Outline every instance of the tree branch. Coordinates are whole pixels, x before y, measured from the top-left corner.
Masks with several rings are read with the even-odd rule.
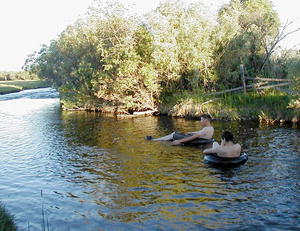
[[[280,42],[285,39],[285,38],[291,34],[296,33],[294,32],[300,31],[300,28],[298,28],[289,32],[285,33],[286,29],[293,23],[288,21],[285,24],[275,37],[273,41],[272,40],[270,49],[268,49],[267,44],[267,42],[265,42],[266,57],[265,57],[261,66],[260,71],[262,71],[267,61],[270,57],[271,55],[275,50],[275,49],[279,42]]]

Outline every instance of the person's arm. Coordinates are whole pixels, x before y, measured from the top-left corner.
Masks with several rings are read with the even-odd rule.
[[[205,154],[207,154],[218,153],[220,150],[220,145],[216,142],[214,142],[212,148],[206,149],[202,152]]]
[[[241,153],[241,145],[240,144],[236,144],[237,146],[237,151],[240,157]]]
[[[188,142],[198,138],[200,136],[197,134],[195,135],[193,135],[182,139],[173,141],[172,144],[173,145],[180,145],[186,142]]]
[[[196,132],[189,132],[185,134],[189,134],[194,135],[199,133],[199,131],[194,131]]]
[[[194,140],[198,138],[201,138],[206,135],[206,131],[207,130],[203,129],[198,132],[194,132],[194,135],[178,140],[173,141],[172,144],[173,145],[180,145],[187,142]]]
[[[205,154],[208,154],[217,153],[217,150],[214,148],[208,148],[210,149],[206,149],[202,152]]]

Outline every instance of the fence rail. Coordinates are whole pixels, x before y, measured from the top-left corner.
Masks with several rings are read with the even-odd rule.
[[[217,95],[231,92],[242,91],[245,93],[243,94],[247,94],[247,89],[257,89],[257,90],[269,88],[273,88],[287,86],[291,84],[292,82],[293,81],[286,79],[268,78],[264,78],[258,77],[254,78],[246,77],[245,75],[245,71],[244,66],[242,63],[240,66],[240,73],[242,82],[242,86],[222,91],[216,92],[209,94],[210,95]],[[258,83],[248,85],[246,84],[246,80],[258,81]],[[271,84],[269,83],[272,82],[279,82],[281,83]]]
[[[244,86],[240,86],[242,87],[238,87],[222,91],[212,93],[209,95],[216,95],[232,92],[244,90]],[[269,83],[255,83],[257,84],[245,85],[246,89],[250,89],[252,88],[256,89],[260,89],[260,87],[265,85]]]
[[[246,79],[251,80],[261,81],[259,80],[264,81],[268,81],[275,82],[273,81],[278,82],[291,82],[291,80],[283,79],[268,78],[259,78],[261,77],[252,78],[246,77]]]

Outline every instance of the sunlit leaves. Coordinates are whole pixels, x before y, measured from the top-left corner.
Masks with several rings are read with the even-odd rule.
[[[148,108],[156,108],[162,95],[181,90],[203,91],[210,91],[240,85],[239,74],[239,64],[244,63],[249,75],[255,75],[260,72],[268,45],[278,31],[279,22],[277,13],[273,9],[269,0],[233,0],[219,11],[216,23],[208,16],[207,9],[200,3],[188,4],[183,1],[168,1],[161,3],[157,9],[149,13],[142,21],[130,14],[128,8],[115,1],[106,2],[101,0],[96,0],[92,6],[86,17],[67,27],[57,40],[51,42],[50,46],[45,46],[35,55],[28,59],[27,67],[60,87],[65,96],[84,107],[85,101],[93,101],[95,105],[104,105],[125,107],[135,110],[142,110]]]

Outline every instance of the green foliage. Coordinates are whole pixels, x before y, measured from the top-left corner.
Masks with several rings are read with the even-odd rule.
[[[16,231],[17,229],[17,228],[14,221],[14,217],[9,214],[3,205],[0,204],[0,231]]]
[[[213,26],[211,22],[204,17],[203,8],[201,4],[195,4],[185,5],[179,1],[169,1],[161,4],[153,14],[148,15],[147,22],[154,39],[154,60],[156,68],[159,72],[163,87],[167,90],[182,89],[194,89],[206,87],[213,78],[211,67],[213,61],[212,52],[212,45],[210,41],[210,36]]]
[[[237,94],[226,94],[219,98],[214,98],[211,96],[206,96],[188,91],[181,92],[176,94],[172,97],[166,97],[164,103],[160,106],[160,110],[165,114],[168,114],[173,116],[188,117],[198,117],[203,113],[210,113],[212,116],[221,120],[259,120],[268,122],[289,121],[299,122],[299,101],[295,100],[295,97],[281,91],[269,89],[257,92],[250,92],[245,95],[241,93]]]
[[[240,86],[239,73],[239,64],[244,63],[250,76],[265,75],[270,72],[264,62],[270,58],[266,52],[277,34],[279,29],[278,14],[273,10],[270,0],[233,0],[219,11],[217,22],[213,22],[207,15],[206,10],[201,3],[186,4],[182,1],[168,1],[161,3],[157,9],[149,13],[142,21],[128,14],[129,10],[118,2],[106,2],[99,0],[94,2],[86,18],[79,20],[74,24],[67,27],[61,34],[58,39],[51,42],[49,46],[44,46],[36,53],[28,57],[25,68],[51,82],[60,90],[63,102],[83,108],[96,107],[123,107],[131,111],[138,110],[153,109],[172,95],[188,91],[202,93]]]
[[[252,77],[259,75],[266,74],[263,69],[264,64],[264,60],[267,56],[266,51],[271,44],[273,39],[278,33],[280,24],[278,15],[273,8],[271,2],[268,0],[232,0],[230,4],[226,5],[219,11],[218,20],[218,24],[215,30],[214,36],[216,39],[215,51],[216,61],[216,71],[219,78],[218,85],[227,88],[228,85],[235,86],[240,86],[239,73],[239,64],[245,64],[248,75]]]
[[[36,74],[28,72],[29,71],[20,71],[16,72],[12,71],[8,72],[7,71],[3,71],[1,72],[0,73],[0,81],[4,81],[21,80],[38,80],[39,78]]]
[[[286,57],[285,61],[285,65],[287,69],[288,77],[289,78],[293,80],[294,84],[293,83],[294,88],[294,92],[299,96],[300,96],[300,51],[296,51],[288,53],[288,57]]]
[[[4,94],[17,92],[21,91],[21,88],[14,86],[4,84],[0,84],[0,94]]]
[[[18,80],[16,81],[0,81],[0,94],[12,93],[13,92],[18,92],[22,90],[29,89],[34,89],[38,88],[49,87],[50,85],[49,83],[44,81],[38,80]]]
[[[293,93],[298,98],[293,99],[289,104],[289,108],[294,109],[300,113],[300,51],[287,51],[285,57],[283,65],[285,67],[286,71],[288,74],[288,78],[292,80],[293,81],[292,88]]]
[[[260,117],[260,116],[264,116],[270,118],[274,120],[279,120],[283,119],[290,120],[292,119],[293,111],[288,109],[287,108],[289,103],[291,99],[289,95],[283,92],[271,89],[261,91],[248,93],[247,95],[242,94],[234,95],[225,95],[222,101],[221,100],[223,107],[235,108],[236,113],[238,114],[239,119],[244,118],[256,119]]]
[[[119,5],[112,6],[102,6],[92,9],[89,17],[85,20],[79,21],[65,30],[57,41],[52,41],[49,47],[43,47],[40,52],[28,59],[27,68],[39,74],[59,87],[63,97],[67,98],[66,100],[76,103],[81,107],[85,107],[87,101],[94,100],[96,105],[109,106],[123,106],[137,110],[145,108],[153,108],[155,101],[158,97],[160,87],[158,83],[157,73],[152,63],[152,38],[148,31],[143,26],[139,26],[133,17],[126,16],[126,9]]]

